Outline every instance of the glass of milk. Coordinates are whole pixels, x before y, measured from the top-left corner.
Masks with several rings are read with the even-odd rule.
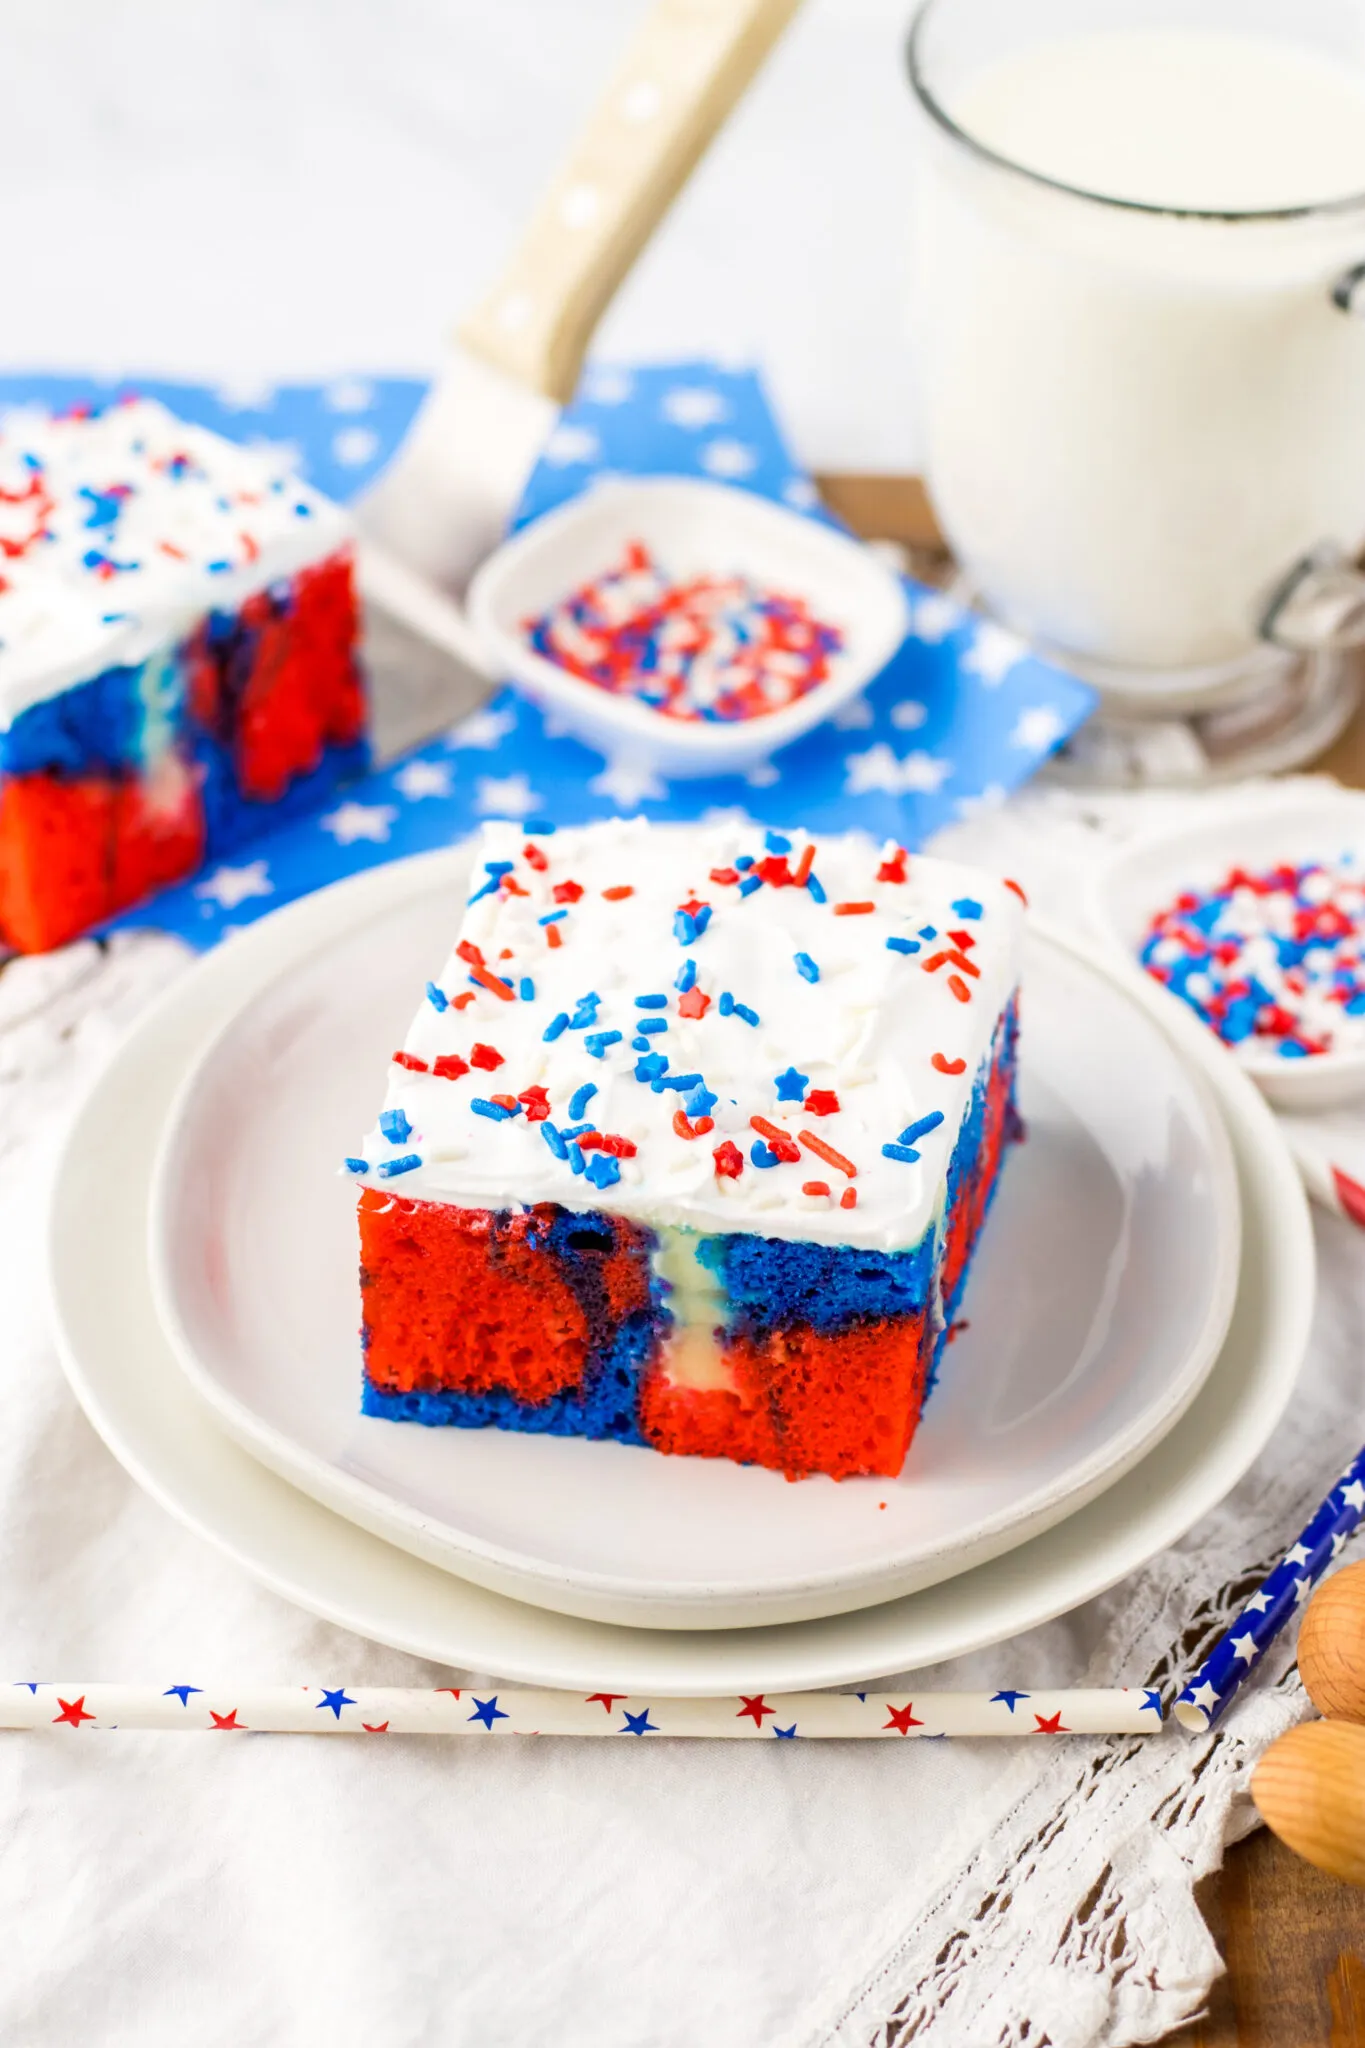
[[[1365,0],[925,0],[912,28],[908,61],[925,143],[917,184],[917,324],[927,480],[943,529],[973,588],[997,617],[1095,682],[1120,717],[1221,716],[1226,733],[1254,733],[1266,691],[1297,692],[1274,764],[1322,744],[1350,706],[1340,674],[1273,645],[1276,598],[1304,556],[1327,545],[1350,558],[1365,544],[1365,322],[1358,310],[1365,267]]]

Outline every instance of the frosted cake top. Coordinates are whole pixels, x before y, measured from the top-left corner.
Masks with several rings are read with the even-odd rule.
[[[56,413],[34,406],[0,414],[0,730],[28,706],[116,665],[137,663],[168,641],[179,638],[210,608],[233,609],[256,591],[338,547],[350,533],[344,512],[291,475],[285,450],[243,447],[180,420],[154,400],[130,400],[98,410]]]
[[[615,820],[542,836],[510,822],[485,825],[475,850],[470,898],[454,953],[428,991],[392,1064],[383,1116],[347,1169],[362,1182],[398,1196],[493,1208],[547,1202],[706,1231],[738,1231],[892,1250],[916,1244],[942,1205],[949,1159],[1001,1012],[1016,983],[1023,907],[1011,887],[963,866],[906,854],[857,834],[816,838],[743,824],[660,826]]]

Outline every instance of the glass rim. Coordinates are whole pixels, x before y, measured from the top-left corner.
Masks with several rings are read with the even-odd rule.
[[[954,119],[929,85],[922,45],[926,22],[942,5],[944,0],[920,0],[907,36],[905,54],[910,86],[922,109],[949,138],[979,160],[1043,188],[1094,204],[1148,217],[1230,224],[1274,224],[1345,215],[1355,211],[1365,212],[1365,191],[1339,198],[1276,208],[1222,209],[1187,207],[1124,198],[1070,183],[1034,169],[980,141]]]

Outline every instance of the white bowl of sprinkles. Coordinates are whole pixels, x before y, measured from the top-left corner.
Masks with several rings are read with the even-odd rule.
[[[906,597],[899,577],[865,545],[835,528],[743,489],[698,479],[668,476],[628,480],[611,477],[522,529],[487,558],[468,589],[468,612],[491,672],[511,679],[568,730],[608,755],[687,777],[741,771],[806,734],[861,691],[893,657],[909,629]]]
[[[1204,1018],[1271,1102],[1281,1109],[1308,1112],[1333,1108],[1365,1096],[1365,794],[1325,783],[1265,792],[1200,824],[1151,833],[1122,847],[1090,878],[1089,916],[1109,947],[1145,967]]]

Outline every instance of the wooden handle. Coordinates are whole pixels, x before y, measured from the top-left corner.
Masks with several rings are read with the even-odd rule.
[[[791,16],[800,0],[657,0],[594,114],[547,192],[502,279],[458,329],[459,342],[515,379],[562,404],[572,395],[594,327],[614,292]]]

